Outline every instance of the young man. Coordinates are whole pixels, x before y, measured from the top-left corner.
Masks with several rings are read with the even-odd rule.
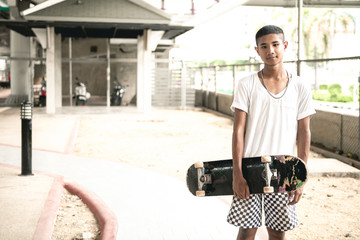
[[[310,89],[299,77],[294,76],[285,69],[283,63],[283,57],[288,45],[282,29],[276,26],[268,25],[260,29],[256,35],[256,45],[255,49],[264,63],[264,69],[240,80],[236,89],[233,103],[231,108],[234,112],[234,122],[232,146],[233,158],[233,184],[234,196],[227,222],[239,227],[238,240],[254,239],[258,227],[262,226],[262,205],[264,205],[265,221],[270,240],[275,239],[285,239],[285,231],[296,228],[298,221],[294,205],[300,200],[303,190],[301,188],[294,192],[290,193],[255,195],[249,195],[249,188],[241,169],[243,157],[251,157],[267,155],[295,155],[296,140],[298,156],[307,163],[310,145],[310,115],[315,113],[312,102],[312,97]]]

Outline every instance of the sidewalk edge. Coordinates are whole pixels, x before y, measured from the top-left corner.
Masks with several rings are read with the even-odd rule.
[[[101,199],[95,194],[76,183],[72,182],[65,182],[64,187],[72,194],[76,195],[82,199],[82,200],[89,208],[99,222],[101,228],[101,232],[100,239],[105,240],[115,240],[117,235],[118,225],[117,219],[115,215]]]
[[[56,219],[58,210],[60,206],[61,198],[63,191],[63,184],[64,178],[61,176],[54,176],[53,174],[54,180],[50,190],[42,212],[39,219],[33,236],[33,240],[50,240],[54,229]]]

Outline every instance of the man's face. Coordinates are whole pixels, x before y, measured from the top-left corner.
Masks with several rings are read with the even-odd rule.
[[[282,62],[285,51],[288,45],[288,42],[283,40],[283,35],[281,34],[268,34],[258,38],[257,43],[257,47],[255,47],[255,49],[265,64],[273,66],[277,64]]]

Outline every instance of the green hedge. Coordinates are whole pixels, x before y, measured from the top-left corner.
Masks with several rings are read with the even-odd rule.
[[[330,102],[342,102],[344,103],[353,101],[353,96],[351,95],[346,95],[342,93],[342,88],[340,84],[332,84],[328,86],[324,84],[320,86],[320,90],[317,90],[313,92],[313,98],[314,100]]]

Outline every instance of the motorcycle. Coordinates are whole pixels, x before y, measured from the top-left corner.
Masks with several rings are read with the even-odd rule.
[[[120,106],[122,102],[123,97],[125,92],[125,89],[123,85],[115,78],[113,91],[111,97],[111,106]]]
[[[47,106],[46,105],[46,82],[44,78],[43,77],[41,84],[41,86],[39,96],[39,107]]]
[[[76,106],[85,106],[87,101],[91,96],[89,92],[86,91],[86,86],[84,83],[80,82],[78,78],[76,76],[76,80],[75,95],[72,97],[74,98],[76,102]]]

